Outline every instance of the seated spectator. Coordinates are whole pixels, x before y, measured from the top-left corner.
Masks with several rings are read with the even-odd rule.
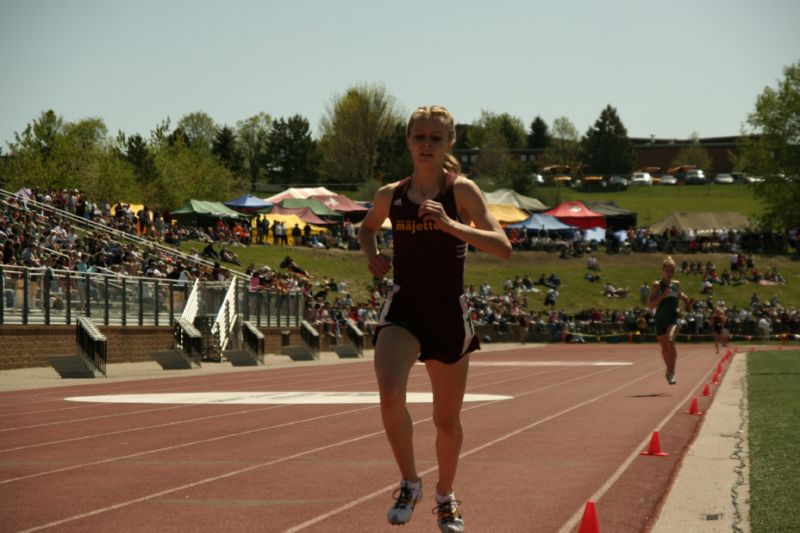
[[[628,296],[630,288],[618,288],[612,285],[611,283],[607,283],[604,288],[603,295],[610,298],[614,297],[619,298],[623,298]]]

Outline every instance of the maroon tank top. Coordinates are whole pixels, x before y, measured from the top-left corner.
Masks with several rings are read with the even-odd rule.
[[[464,242],[442,231],[436,229],[433,221],[424,221],[418,217],[419,205],[408,199],[408,192],[412,179],[408,177],[399,183],[394,192],[389,213],[393,231],[393,256],[394,284],[399,286],[404,292],[420,295],[425,302],[435,303],[441,297],[440,302],[460,297],[464,290],[464,268],[467,246]],[[450,218],[460,221],[453,189],[453,183],[456,178],[456,174],[447,174],[444,180],[440,191],[434,200],[441,203]]]

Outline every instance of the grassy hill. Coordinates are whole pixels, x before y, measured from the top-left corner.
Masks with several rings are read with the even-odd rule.
[[[535,280],[542,274],[557,273],[563,282],[557,308],[572,311],[592,307],[611,308],[627,308],[640,302],[638,290],[643,282],[651,282],[659,277],[663,254],[608,255],[601,249],[597,256],[601,264],[601,283],[590,283],[583,278],[587,272],[586,259],[560,259],[558,254],[542,252],[515,252],[507,262],[480,252],[470,253],[467,259],[466,283],[476,285],[487,281],[497,293],[501,292],[504,279],[528,275]],[[583,193],[569,189],[540,188],[538,197],[547,204],[554,204],[557,196],[562,200],[613,200],[623,207],[638,212],[640,225],[647,225],[674,211],[736,211],[751,215],[761,213],[761,206],[754,199],[750,188],[744,185],[712,185],[701,186],[665,187],[635,187],[623,192],[607,193]],[[324,276],[344,283],[356,301],[366,300],[372,279],[361,253],[341,250],[321,250],[302,247],[267,246],[234,247],[243,265],[268,265],[275,268],[286,255],[291,255],[299,265],[307,269],[319,280]],[[714,299],[723,298],[728,305],[746,306],[753,291],[763,300],[767,300],[777,293],[782,303],[800,304],[800,262],[797,257],[781,256],[758,256],[755,261],[762,272],[774,266],[787,280],[787,285],[782,287],[757,286],[750,283],[734,287],[718,287]],[[691,261],[714,262],[719,273],[728,268],[728,256],[724,254],[675,254],[678,265],[684,259]],[[609,281],[616,286],[631,287],[631,295],[625,299],[611,299],[601,296],[604,281]],[[690,297],[700,298],[700,277],[677,274]],[[529,309],[542,309],[544,294],[530,294]],[[187,243],[190,248],[201,251],[201,243]]]

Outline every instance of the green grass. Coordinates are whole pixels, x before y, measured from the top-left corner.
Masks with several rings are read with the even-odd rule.
[[[506,262],[479,252],[468,254],[465,283],[475,285],[488,281],[496,293],[501,292],[504,279],[528,275],[536,280],[542,274],[557,273],[563,282],[557,308],[571,312],[592,307],[616,309],[632,307],[639,302],[638,290],[643,282],[651,282],[660,276],[661,254],[606,255],[602,250],[598,255],[602,267],[600,284],[585,281],[586,259],[561,260],[557,254],[537,252],[517,252]],[[625,191],[609,193],[585,193],[565,188],[541,187],[532,195],[551,205],[559,200],[613,200],[623,207],[638,212],[640,226],[648,225],[674,211],[736,211],[750,215],[757,215],[762,209],[747,185],[710,185],[633,187]],[[292,255],[299,265],[307,269],[318,279],[326,277],[345,282],[355,301],[366,301],[372,279],[361,253],[338,250],[321,250],[302,247],[251,246],[234,248],[244,266],[251,264],[257,267],[268,265],[275,268],[287,254]],[[762,272],[774,266],[788,280],[785,287],[769,287],[747,284],[735,287],[717,288],[714,299],[724,298],[728,306],[746,306],[753,291],[764,301],[777,292],[783,304],[800,302],[800,262],[788,256],[756,256],[756,264]],[[729,266],[727,254],[675,254],[676,261],[689,260],[713,261],[720,273]],[[609,299],[602,296],[602,286],[606,280],[617,286],[630,287],[631,293],[627,299]],[[677,274],[676,278],[682,281],[685,292],[691,297],[700,298],[700,277]],[[530,294],[528,308],[534,310],[542,309],[543,294]],[[195,242],[187,245],[199,251],[204,246]]]
[[[795,351],[752,352],[748,357],[749,444],[750,464],[750,516],[751,528],[754,533],[793,532],[800,531],[800,514],[797,501],[800,476],[800,351]]]
[[[465,276],[466,284],[478,285],[487,281],[496,293],[501,293],[504,279],[528,275],[535,280],[542,274],[557,273],[562,282],[557,308],[572,312],[592,307],[607,309],[622,309],[632,307],[640,303],[638,289],[643,282],[650,283],[659,277],[663,254],[650,254],[608,255],[601,251],[597,256],[601,265],[601,282],[590,283],[583,278],[587,272],[586,259],[560,259],[557,253],[535,252],[515,252],[507,262],[480,252],[472,252],[468,255]],[[234,269],[242,271],[249,264],[259,267],[266,265],[276,268],[286,255],[291,255],[299,265],[308,270],[319,281],[323,276],[345,282],[355,302],[366,301],[368,297],[367,287],[373,282],[361,252],[338,250],[322,250],[303,247],[257,246],[231,248],[239,255],[243,267]],[[749,283],[735,287],[718,287],[713,299],[723,298],[728,306],[737,305],[741,307],[747,305],[753,292],[757,293],[762,301],[769,300],[776,292],[783,304],[800,302],[800,262],[788,256],[756,256],[756,263],[762,272],[774,266],[787,280],[787,285],[782,287],[759,286]],[[728,267],[728,256],[724,254],[677,254],[673,256],[679,264],[685,258],[689,260],[714,261],[719,272]],[[701,279],[698,275],[689,276],[678,273],[675,278],[682,282],[684,292],[694,298],[700,298],[699,286]],[[616,286],[630,287],[631,292],[627,299],[602,297],[603,284],[607,280]],[[541,310],[545,293],[529,293],[528,310]],[[187,243],[183,248],[203,249],[201,243]]]
[[[563,201],[605,201],[612,200],[622,207],[638,214],[638,226],[647,226],[664,218],[673,211],[700,212],[738,212],[751,217],[760,215],[763,210],[763,205],[754,198],[751,186],[744,184],[722,185],[709,184],[685,186],[643,186],[629,187],[626,191],[612,192],[582,192],[575,189],[546,187],[540,188],[531,195],[548,205],[557,205],[559,197]]]

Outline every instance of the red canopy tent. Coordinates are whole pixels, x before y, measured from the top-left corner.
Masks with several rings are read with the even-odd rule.
[[[605,215],[595,212],[589,209],[581,202],[576,201],[574,202],[563,202],[557,206],[543,214],[554,216],[563,223],[585,229],[599,227],[606,228],[606,222]]]

